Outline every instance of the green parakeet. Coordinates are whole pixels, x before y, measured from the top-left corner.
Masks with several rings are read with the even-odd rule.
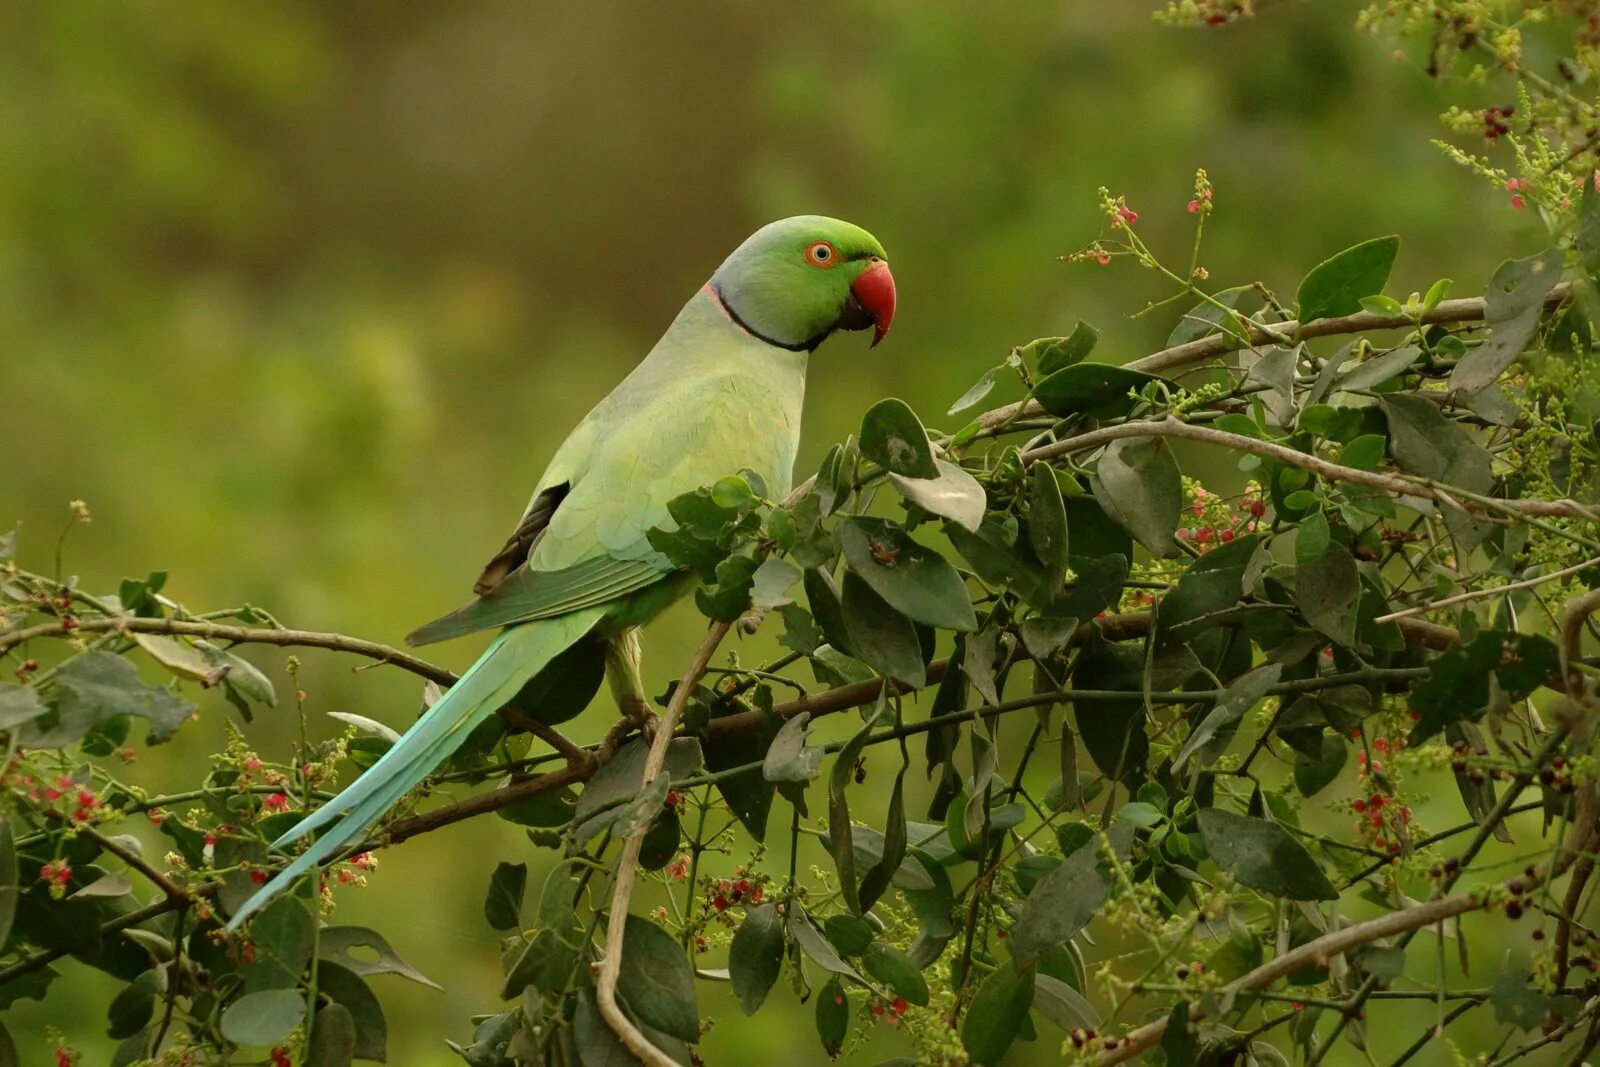
[[[458,748],[475,727],[502,707],[564,651],[583,641],[605,641],[612,684],[630,715],[644,709],[635,631],[690,588],[691,580],[650,547],[647,531],[670,524],[668,501],[746,468],[760,475],[777,498],[789,493],[797,448],[808,356],[836,330],[875,329],[874,345],[887,333],[895,311],[895,284],[878,240],[857,226],[823,216],[801,216],[770,223],[743,242],[689,301],[645,359],[583,419],[557,450],[511,537],[478,578],[476,600],[408,635],[408,644],[424,644],[494,627],[505,628],[476,662],[364,775],[273,844],[276,849],[326,827],[326,831],[242,906],[228,924],[232,930],[318,864],[341,853]]]

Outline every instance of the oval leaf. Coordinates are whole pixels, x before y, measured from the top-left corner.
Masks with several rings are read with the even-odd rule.
[[[1391,235],[1366,241],[1343,250],[1314,268],[1303,279],[1297,293],[1298,317],[1302,323],[1325,317],[1351,314],[1361,309],[1361,298],[1381,292],[1389,277],[1399,246],[1399,237]]]
[[[896,398],[886,398],[870,408],[863,418],[860,441],[860,453],[889,472],[912,478],[935,478],[939,475],[925,428],[910,407],[903,401]]]
[[[1124,438],[1111,443],[1099,461],[1093,481],[1095,496],[1107,513],[1156,557],[1169,557],[1177,552],[1174,541],[1183,501],[1182,476],[1166,442],[1160,439]]]
[[[939,475],[932,479],[912,478],[891,472],[888,478],[905,500],[935,515],[948,519],[975,533],[982,521],[987,505],[986,494],[981,484],[960,465],[941,458],[934,461]]]
[[[271,1046],[288,1036],[301,1022],[305,1014],[305,999],[299,991],[291,988],[265,990],[247,994],[228,1007],[220,1018],[221,1033],[228,1040],[242,1046],[253,1047]]]
[[[976,618],[966,586],[956,569],[936,552],[913,540],[903,527],[886,519],[854,517],[840,525],[840,542],[848,564],[891,608],[917,622],[958,632],[973,632],[976,628]]]
[[[781,973],[785,946],[783,923],[774,904],[764,904],[747,909],[744,921],[734,936],[729,951],[729,972],[731,985],[746,1015],[753,1015],[760,1007]]]
[[[962,1042],[974,1067],[997,1067],[1017,1036],[1026,1020],[1034,998],[1034,972],[1030,969],[1019,972],[1015,961],[1009,961],[990,973],[978,990],[966,1015],[962,1031]]]
[[[699,1039],[699,1020],[693,968],[683,947],[662,928],[642,917],[629,914],[626,919],[624,947],[618,992],[633,1015],[644,1024],[685,1041],[693,1042]]]
[[[1305,847],[1280,825],[1263,819],[1252,818],[1214,808],[1205,808],[1198,812],[1199,827],[1211,858],[1241,883],[1266,894],[1297,900],[1329,900],[1337,898],[1338,892]]]
[[[1060,418],[1081,414],[1090,414],[1102,417],[1126,413],[1136,403],[1128,394],[1142,390],[1148,383],[1165,380],[1160,377],[1121,366],[1095,362],[1080,362],[1060,369],[1040,380],[1034,387],[1033,398],[1050,414]]]

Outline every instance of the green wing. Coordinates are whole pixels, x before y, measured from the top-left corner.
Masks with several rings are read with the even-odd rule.
[[[650,559],[625,560],[601,555],[555,571],[534,570],[524,566],[513,572],[494,589],[457,610],[415,630],[405,638],[408,645],[420,646],[489,628],[554,617],[613,601],[656,584],[672,570]]]

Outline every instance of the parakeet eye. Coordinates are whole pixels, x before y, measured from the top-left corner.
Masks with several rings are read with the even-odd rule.
[[[837,253],[831,243],[824,241],[818,241],[807,247],[806,254],[807,260],[811,265],[819,267],[828,267],[835,261]]]

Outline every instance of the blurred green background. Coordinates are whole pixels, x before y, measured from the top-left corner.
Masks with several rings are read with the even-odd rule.
[[[870,355],[859,335],[834,340],[814,358],[802,474],[882,395],[899,394],[937,425],[948,402],[1013,345],[1088,320],[1103,329],[1102,356],[1119,361],[1159,347],[1174,319],[1126,317],[1162,290],[1137,268],[1059,263],[1098,233],[1097,186],[1127,194],[1148,240],[1178,261],[1188,253],[1193,168],[1207,167],[1218,191],[1204,261],[1219,286],[1260,279],[1289,293],[1306,268],[1353,241],[1395,231],[1405,238],[1393,288],[1399,296],[1449,274],[1459,296],[1476,292],[1497,260],[1539,248],[1539,226],[1427,144],[1452,93],[1353,28],[1353,3],[1290,4],[1220,33],[1158,28],[1135,0],[970,5],[957,2],[457,4],[38,4],[5,0],[0,67],[0,525],[21,523],[24,563],[45,570],[70,497],[89,500],[95,521],[70,537],[67,566],[95,590],[155,568],[174,572],[167,590],[195,610],[258,602],[291,624],[390,641],[456,603],[513,523],[555,443],[634,363],[723,256],[761,222],[802,211],[835,214],[870,227],[888,248],[902,297],[894,335]],[[453,1064],[442,1038],[468,1039],[470,1014],[496,1009],[497,942],[480,917],[485,880],[500,855],[543,862],[515,827],[490,817],[385,852],[369,889],[341,893],[340,921],[374,924],[446,993],[380,978],[395,1064]],[[809,1011],[782,993],[748,1023],[718,988],[706,987],[702,1007],[720,1020],[703,1049],[709,1061],[818,1062]],[[396,671],[351,672],[351,660],[308,651],[301,679],[317,731],[334,732],[323,711],[353,710],[403,726],[416,711],[417,685]],[[101,1061],[108,983],[71,964],[46,1004],[18,1005],[6,1021],[35,1063],[49,1023]],[[135,776],[152,785],[188,781],[225,739],[226,705],[201,695],[205,714],[172,744],[140,755]],[[646,675],[663,688],[700,632],[687,607],[652,628]],[[288,705],[248,729],[252,743],[280,757],[294,729]],[[431,653],[459,670],[481,645],[468,640]],[[288,691],[281,653],[250,653]],[[596,737],[611,712],[596,707],[574,732]],[[1018,1060],[1055,1062],[1053,1033]],[[889,1038],[856,1059],[870,1063],[894,1054]],[[1460,802],[1443,795],[1437,817],[1456,821]],[[765,635],[742,648],[748,658],[773,647]]]

